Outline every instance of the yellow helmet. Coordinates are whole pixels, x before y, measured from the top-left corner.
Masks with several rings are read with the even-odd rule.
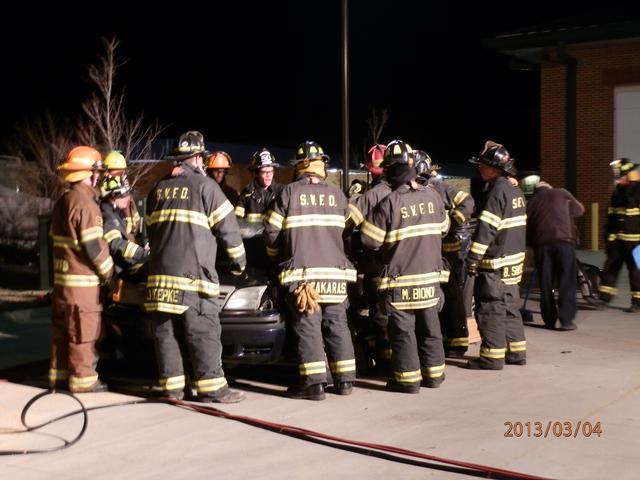
[[[120,151],[112,151],[105,157],[104,162],[105,168],[110,171],[115,170],[127,170],[127,162],[125,158]]]
[[[97,170],[103,170],[102,160],[99,152],[92,147],[84,146],[79,146],[74,148],[68,153],[67,157],[57,168],[59,174],[65,182],[72,183],[78,182],[90,177]]]

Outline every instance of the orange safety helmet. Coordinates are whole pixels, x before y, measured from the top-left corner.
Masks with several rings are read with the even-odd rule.
[[[377,176],[382,175],[383,169],[380,165],[384,157],[384,153],[386,149],[386,145],[380,144],[375,144],[368,152],[368,156],[365,164],[367,168],[372,175]]]
[[[68,154],[66,158],[57,168],[59,174],[66,182],[73,183],[89,178],[95,170],[104,170],[100,153],[94,148],[87,146],[79,146],[72,149]]]
[[[222,151],[217,151],[208,156],[206,169],[230,169],[232,165],[232,160],[230,156],[226,152]]]

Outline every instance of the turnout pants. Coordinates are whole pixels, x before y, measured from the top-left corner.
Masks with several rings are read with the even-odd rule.
[[[365,273],[363,277],[363,291],[368,306],[369,314],[369,322],[373,332],[375,340],[375,352],[378,361],[382,360],[388,362],[391,358],[391,348],[389,343],[387,330],[388,318],[384,311],[384,305],[380,298],[380,293],[378,289],[379,274]]]
[[[322,312],[317,312],[311,315],[299,313],[294,306],[295,316],[293,329],[297,340],[297,349],[299,361],[300,384],[304,388],[317,384],[327,384],[327,366],[325,357],[328,361],[335,385],[341,382],[354,382],[356,377],[356,367],[354,351],[351,334],[348,326],[345,301],[339,304],[320,304]]]
[[[499,271],[480,271],[475,279],[474,292],[476,305],[475,314],[482,340],[479,361],[488,365],[501,367],[506,363],[515,363],[526,359],[526,343],[520,309],[519,285],[507,285],[502,282]]]
[[[101,314],[99,305],[95,307],[95,311],[87,311],[74,304],[59,303],[54,300],[52,307],[52,344],[49,374],[49,384],[51,388],[60,388],[68,384],[69,391],[78,393],[91,390],[98,381],[98,375],[95,369],[96,360],[95,349],[95,343],[99,337],[101,325]]]
[[[619,272],[623,264],[627,265],[632,300],[632,304],[640,306],[640,272],[636,265],[632,255],[632,250],[639,243],[620,240],[615,240],[607,243],[606,248],[606,252],[607,256],[601,277],[601,283],[599,287],[600,298],[604,301],[609,302],[616,296],[617,292],[616,286]]]
[[[218,397],[228,389],[221,362],[222,348],[220,338],[221,330],[218,312],[219,307],[215,301],[206,302],[215,306],[212,312],[209,307],[207,313],[199,312],[192,306],[182,314],[174,314],[162,312],[152,312],[153,332],[161,386],[166,395],[174,396],[183,391],[186,383],[184,365],[190,365],[191,387],[197,390],[198,397]]]
[[[544,323],[551,328],[555,326],[557,319],[564,326],[572,325],[576,314],[576,296],[577,280],[575,246],[568,243],[559,243],[555,244],[538,246],[535,250],[535,261],[539,276],[541,296],[541,312]],[[557,285],[558,301],[556,306],[553,290]]]
[[[450,265],[451,270],[448,283],[440,284],[445,298],[444,305],[439,315],[445,351],[454,351],[464,354],[468,348],[469,342],[469,336],[468,332],[465,307],[462,288],[463,280],[463,263],[459,256],[459,252],[444,253],[444,255]]]
[[[394,381],[405,386],[415,385],[419,386],[423,378],[433,381],[443,377],[445,365],[445,361],[441,330],[436,307],[414,310],[399,310],[391,305],[391,299],[388,295],[386,305],[389,316],[388,330],[392,351],[391,359]]]

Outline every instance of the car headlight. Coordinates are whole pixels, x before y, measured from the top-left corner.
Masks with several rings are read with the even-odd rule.
[[[261,301],[268,285],[262,285],[260,286],[255,286],[235,289],[230,295],[223,308],[225,310],[259,310],[261,305]]]

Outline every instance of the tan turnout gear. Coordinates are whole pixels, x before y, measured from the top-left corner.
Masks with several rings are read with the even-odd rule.
[[[59,169],[62,178],[77,178],[67,173],[81,173],[82,180],[74,182],[54,206],[50,233],[53,245],[54,286],[52,296],[52,346],[49,375],[49,383],[52,388],[67,386],[73,392],[93,391],[100,384],[94,367],[95,353],[94,346],[100,332],[100,312],[102,308],[100,297],[100,285],[109,280],[113,273],[114,264],[103,236],[103,221],[98,205],[99,192],[86,181],[100,160],[100,153],[89,147],[77,147],[71,151]]]

